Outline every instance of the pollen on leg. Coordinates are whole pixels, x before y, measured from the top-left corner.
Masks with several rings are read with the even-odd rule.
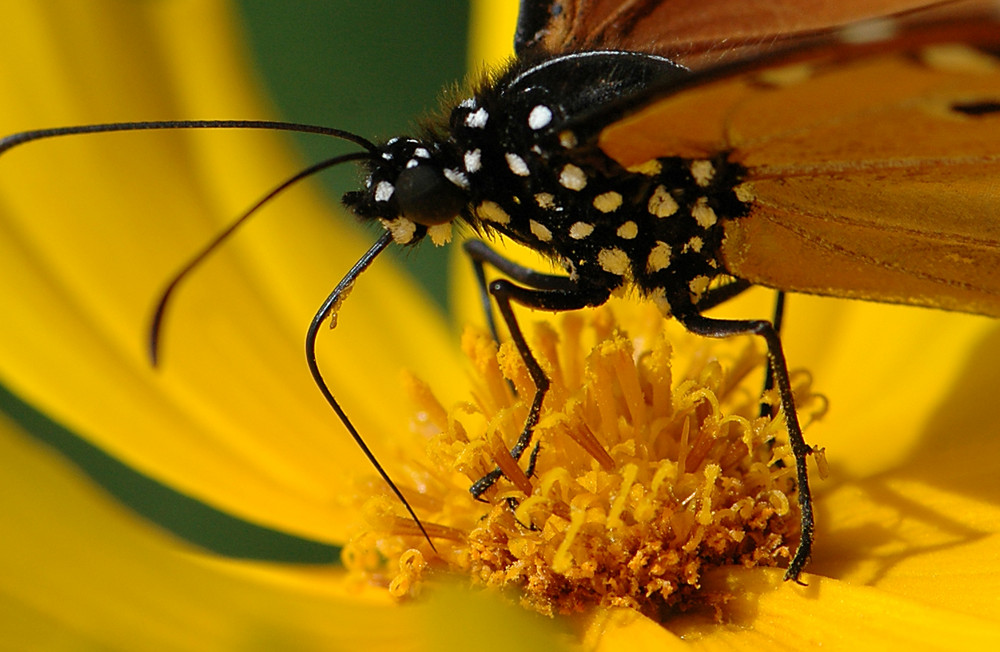
[[[551,381],[533,441],[540,444],[532,475],[514,481],[501,477],[475,501],[468,493],[469,485],[491,471],[521,433],[533,392],[531,380],[516,348],[508,342],[498,347],[487,334],[467,330],[462,345],[472,367],[470,392],[447,408],[427,385],[408,376],[408,390],[416,406],[411,436],[393,435],[402,459],[383,460],[434,541],[433,550],[379,480],[368,483],[359,497],[366,524],[345,548],[344,563],[358,579],[383,586],[397,598],[415,597],[423,586],[465,575],[471,583],[507,590],[526,606],[546,614],[575,613],[592,606],[626,606],[656,618],[672,607],[686,608],[726,598],[699,593],[705,571],[720,565],[771,566],[788,560],[797,542],[799,517],[794,469],[781,417],[758,417],[765,355],[755,342],[708,340],[687,335],[650,304],[574,313],[525,331],[538,361]],[[807,374],[794,376],[797,403],[807,423],[823,400],[810,392]],[[523,472],[533,454],[530,446],[518,464]]]

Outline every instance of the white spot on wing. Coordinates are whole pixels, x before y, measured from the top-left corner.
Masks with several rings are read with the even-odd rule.
[[[894,20],[886,18],[873,18],[848,25],[839,31],[838,35],[843,42],[855,44],[869,43],[887,40],[893,37],[898,31],[898,23]]]
[[[541,192],[534,195],[535,202],[541,209],[550,210],[556,208],[555,197],[550,193]]]

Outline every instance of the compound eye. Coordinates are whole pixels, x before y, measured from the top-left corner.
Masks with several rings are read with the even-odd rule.
[[[402,216],[424,226],[431,226],[448,222],[455,218],[467,201],[462,190],[445,178],[441,172],[428,165],[419,165],[402,170],[395,183],[396,199]]]

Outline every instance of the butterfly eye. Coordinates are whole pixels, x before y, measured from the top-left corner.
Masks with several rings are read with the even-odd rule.
[[[403,170],[398,176],[395,186],[396,198],[401,214],[412,221],[425,226],[431,226],[448,222],[455,218],[466,203],[467,199],[461,189],[444,176],[441,171],[429,165],[417,165]]]

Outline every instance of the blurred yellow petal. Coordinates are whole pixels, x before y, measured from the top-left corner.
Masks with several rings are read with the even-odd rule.
[[[77,649],[184,650],[436,650],[465,650],[470,639],[487,634],[475,647],[482,650],[551,650],[560,646],[550,623],[487,597],[457,597],[452,591],[408,609],[389,604],[382,594],[362,595],[346,587],[342,574],[328,568],[284,567],[208,560],[158,530],[136,519],[63,462],[4,418],[0,419],[0,454],[6,465],[0,477],[0,496],[4,496],[4,509],[0,511],[0,578],[0,624],[6,649],[56,650]],[[470,627],[443,627],[453,619]]]
[[[346,470],[367,464],[314,387],[302,359],[304,331],[316,307],[369,240],[336,223],[330,206],[309,189],[299,189],[280,199],[182,286],[165,328],[162,370],[150,370],[145,349],[150,311],[165,281],[221,227],[283,178],[300,168],[274,133],[173,133],[79,137],[18,148],[0,160],[0,190],[3,194],[0,254],[4,321],[0,324],[0,379],[18,395],[139,470],[233,514],[291,532],[330,541],[343,539],[339,484]],[[5,102],[0,113],[0,130],[130,119],[267,117],[252,85],[225,2],[179,1],[147,3],[14,2],[1,11],[12,35],[0,45],[5,64],[0,83]],[[441,318],[410,280],[382,260],[359,283],[335,333],[321,332],[320,361],[334,391],[376,448],[407,416],[380,393],[392,391],[400,366],[421,369],[447,387],[462,376]],[[377,385],[357,382],[358,369],[382,381]],[[334,142],[330,151],[347,150]]]

